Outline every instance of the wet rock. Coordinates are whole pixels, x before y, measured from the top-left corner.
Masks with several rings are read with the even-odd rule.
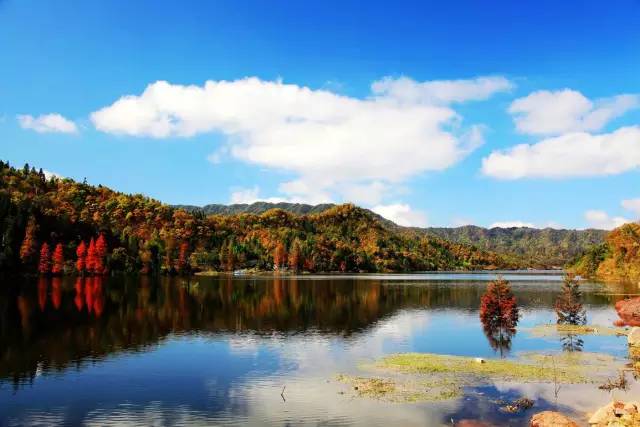
[[[637,298],[633,298],[619,301],[615,304],[615,308],[619,316],[623,323],[629,326],[640,326],[640,297],[635,297]]]
[[[640,346],[640,327],[633,327],[628,335],[628,342],[629,346]]]
[[[636,426],[640,425],[640,402],[631,402],[613,401],[597,410],[589,419],[589,425],[596,427],[611,427]]]
[[[531,419],[530,423],[530,427],[578,427],[578,424],[569,418],[560,413],[551,411],[545,411],[534,415]]]

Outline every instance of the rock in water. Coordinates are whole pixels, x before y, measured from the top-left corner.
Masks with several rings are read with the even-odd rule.
[[[552,411],[545,411],[534,415],[531,419],[530,423],[530,427],[578,427],[578,424],[569,418],[560,413]]]
[[[615,304],[615,308],[623,324],[630,326],[640,326],[640,297],[633,298],[619,301]]]
[[[640,426],[640,402],[629,402],[613,401],[597,410],[588,421],[590,425],[595,427],[624,426]]]

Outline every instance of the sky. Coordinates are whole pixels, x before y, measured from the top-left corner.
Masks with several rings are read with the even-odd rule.
[[[422,2],[160,1],[64,1],[0,0],[0,159],[20,167],[26,162],[51,174],[108,186],[127,193],[141,193],[170,204],[249,203],[257,200],[303,202],[350,202],[367,207],[402,225],[429,226],[522,226],[566,228],[611,228],[640,216],[640,1],[472,1]]]

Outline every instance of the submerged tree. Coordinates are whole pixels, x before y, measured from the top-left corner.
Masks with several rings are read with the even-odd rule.
[[[519,318],[519,311],[517,306],[516,299],[512,292],[508,281],[498,277],[498,279],[489,283],[486,291],[481,298],[480,312],[479,312],[484,331],[492,348],[496,351],[500,351],[501,356],[510,350],[512,337],[515,335],[517,323]]]
[[[586,312],[582,304],[582,295],[579,286],[579,282],[575,275],[571,274],[567,274],[564,279],[562,290],[562,292],[557,299],[555,305],[555,309],[557,316],[557,324],[576,325],[584,325],[586,322]]]
[[[582,295],[579,286],[579,282],[574,274],[566,274],[561,293],[556,300],[555,307],[557,318],[557,323],[567,325],[584,325],[586,322],[586,312],[582,304]],[[585,342],[575,334],[569,333],[561,339],[563,350],[568,351],[581,351]]]

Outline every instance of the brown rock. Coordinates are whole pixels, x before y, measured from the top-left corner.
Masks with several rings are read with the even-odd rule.
[[[640,425],[640,417],[638,414],[640,407],[640,402],[629,402],[613,401],[597,410],[588,421],[590,425],[598,427],[621,426],[635,426]]]
[[[551,411],[545,411],[534,415],[531,419],[530,423],[530,427],[578,427],[578,424],[569,418],[560,413]]]
[[[629,326],[640,326],[640,297],[633,298],[619,301],[614,305],[616,310],[623,323]]]

